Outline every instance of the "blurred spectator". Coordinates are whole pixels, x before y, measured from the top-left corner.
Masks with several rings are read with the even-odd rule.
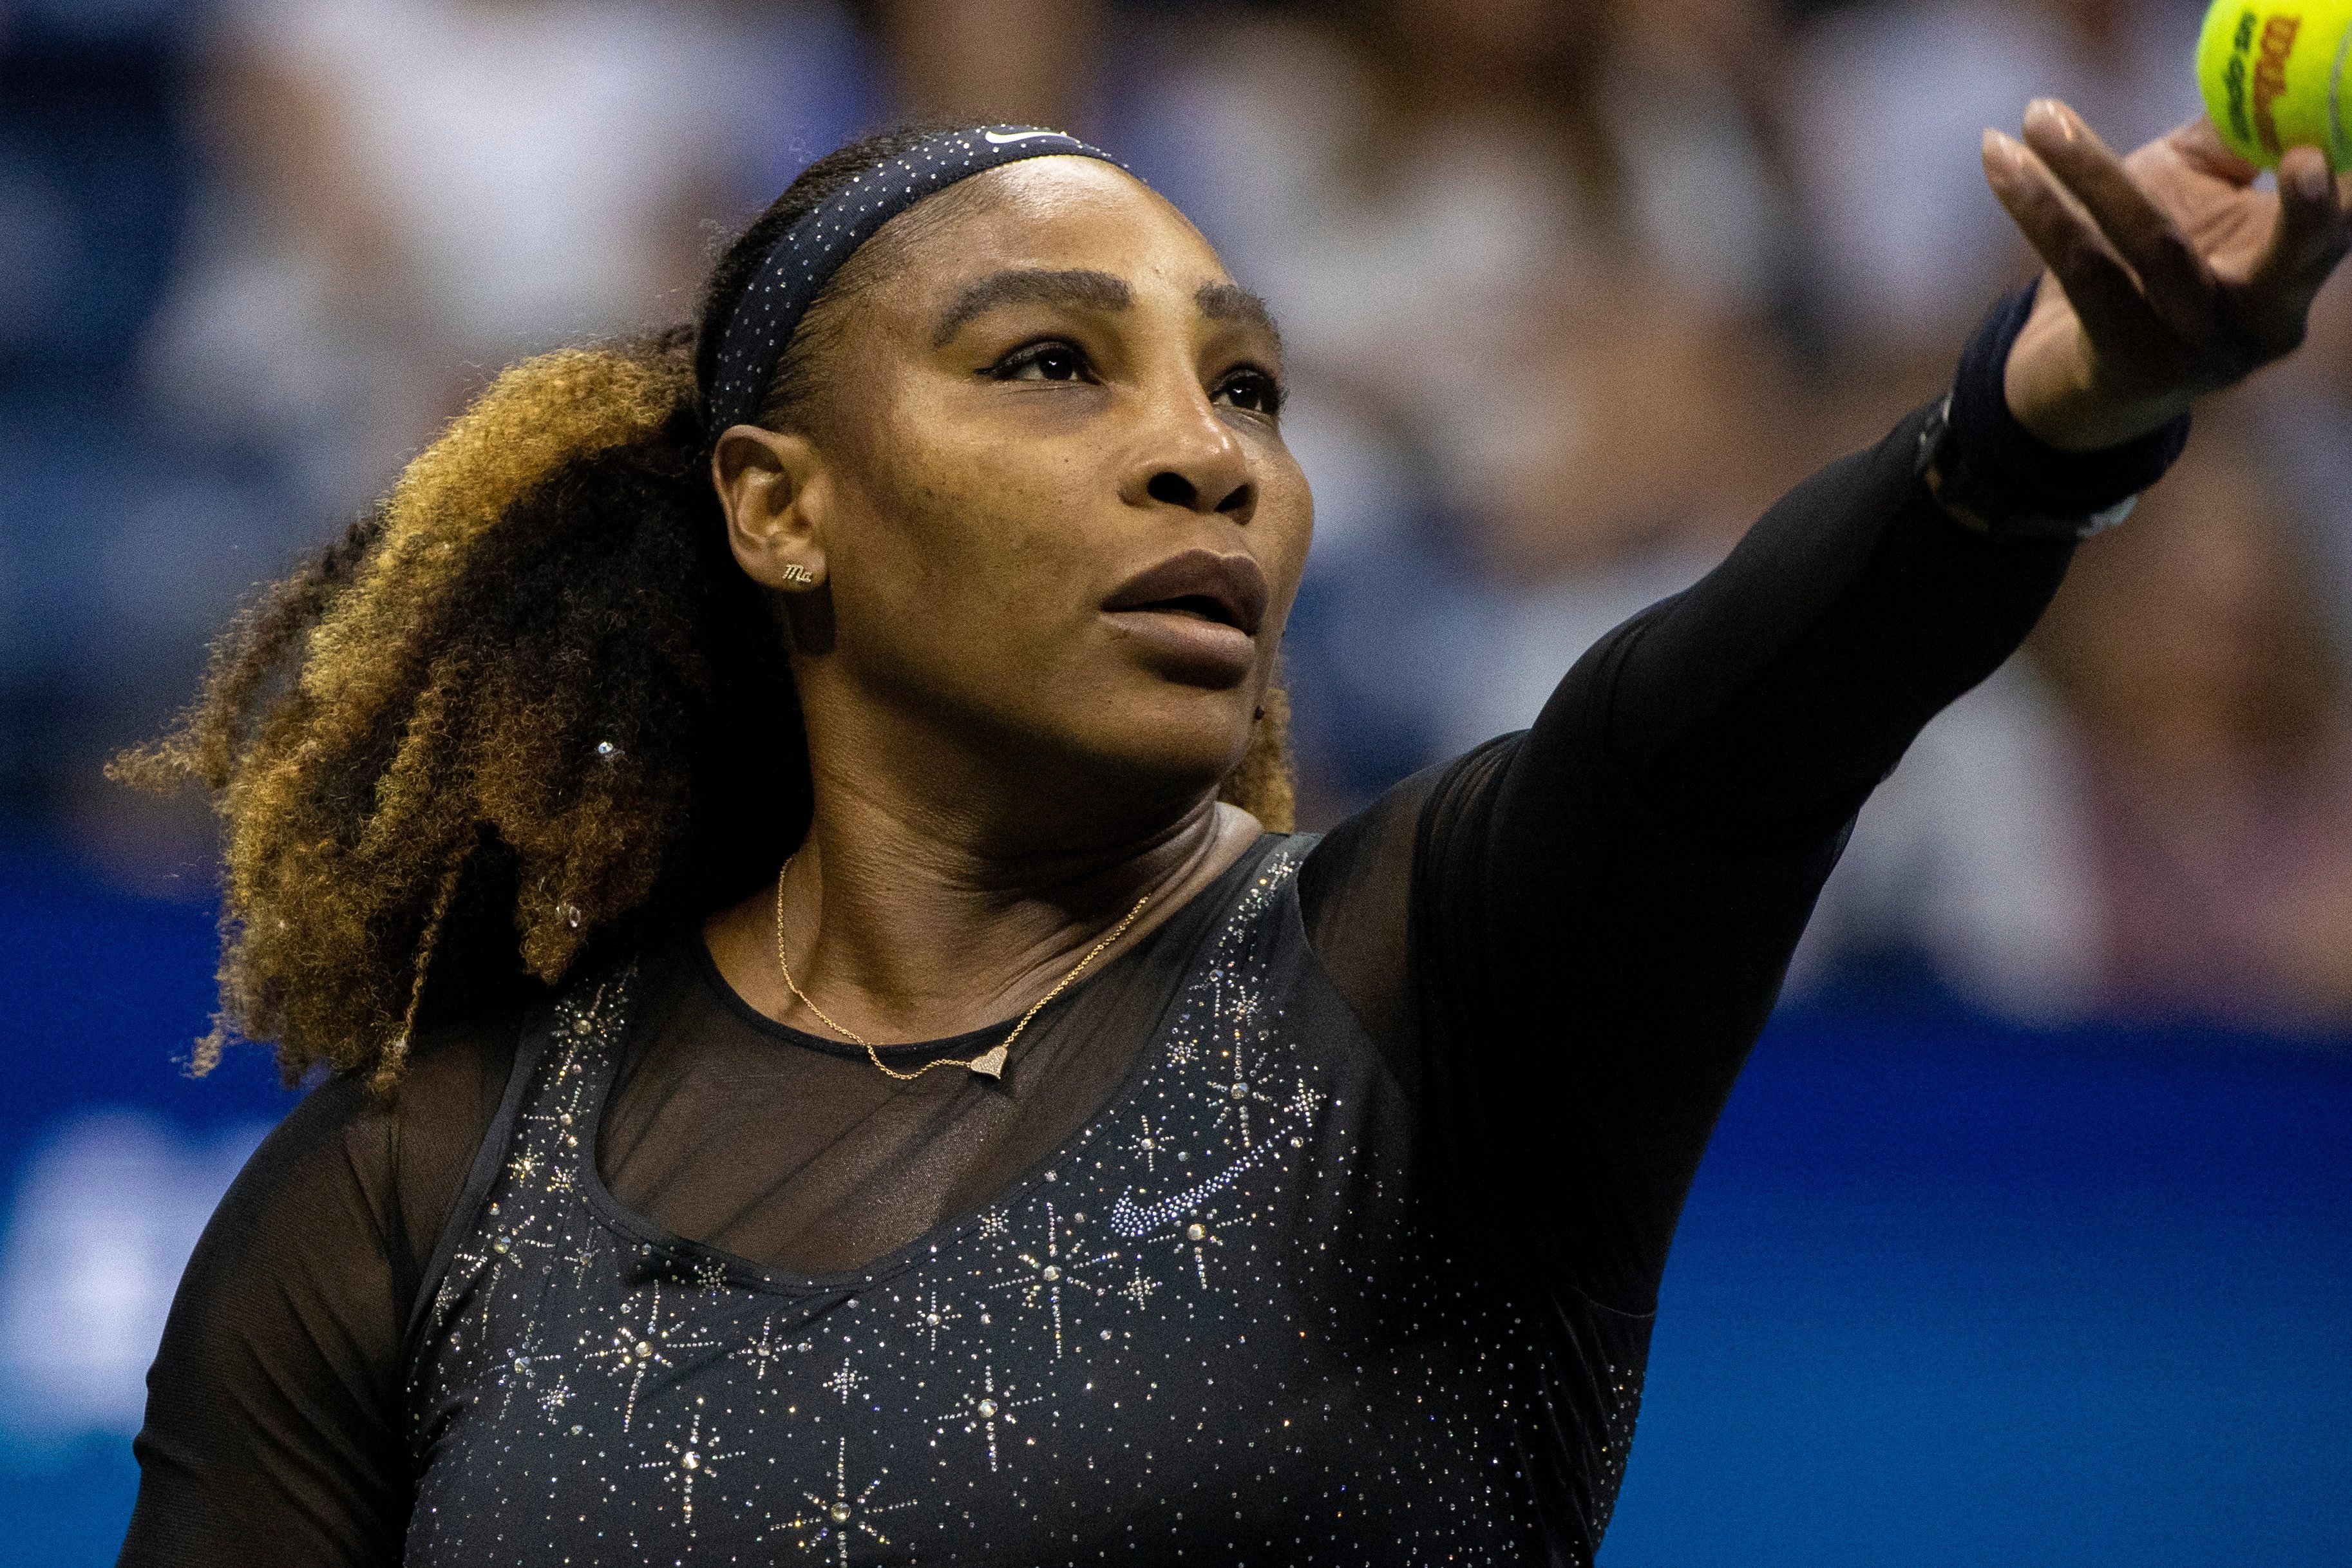
[[[2204,0],[1896,0],[1833,9],[1805,31],[1788,74],[1792,144],[1805,190],[1822,308],[1847,323],[1872,353],[1896,351],[1940,358],[2009,277],[2031,273],[2031,257],[1981,174],[1979,134],[1988,123],[2014,131],[2030,99],[2053,93],[2074,104],[2113,147],[2128,150],[2200,111],[2190,61]]]
[[[104,394],[126,364],[171,265],[190,172],[184,127],[186,20],[163,0],[121,0],[106,5],[24,5],[0,8],[0,390],[15,424],[35,407]]]
[[[1464,488],[1480,522],[1477,553],[1489,574],[1509,585],[1544,585],[1671,552],[1712,561],[1774,500],[1814,465],[1809,400],[1784,344],[1754,319],[1729,315],[1636,257],[1601,268],[1537,300],[1518,324],[1520,363],[1507,419],[1516,436]]]
[[[962,0],[945,5],[932,0],[869,0],[866,9],[889,56],[903,113],[922,120],[1034,124],[1099,135],[1093,126],[1097,80],[1105,37],[1105,5],[1098,0]]]
[[[1441,749],[1454,751],[1529,723],[1574,659],[1620,621],[1695,580],[1727,551],[1762,510],[1822,455],[1808,426],[1809,400],[1783,347],[1755,325],[1713,314],[1698,298],[1627,267],[1597,289],[1572,291],[1528,324],[1528,368],[1516,415],[1549,440],[1531,441],[1473,490],[1482,502],[1479,540],[1487,616],[1454,671],[1459,687],[1447,705]]]
[[[2103,981],[2105,913],[2097,877],[2081,747],[2047,683],[2029,661],[2016,658],[1933,720],[1865,806],[1816,907],[1792,965],[1789,989],[1801,996],[1832,980],[1912,984],[1921,973],[1978,1008],[2017,1021],[2046,1025],[2079,1016],[2097,1002]]]
[[[2340,659],[2291,507],[2272,476],[2269,456],[2227,404],[2210,410],[2187,457],[2123,529],[2084,549],[2035,643],[2036,652],[2082,731],[2088,763],[2089,810],[2106,919],[2103,978],[2113,1008],[2305,1026],[2352,1019],[2352,737]]]
[[[709,222],[747,209],[749,141],[784,139],[807,106],[778,104],[765,8],[584,0],[236,0],[224,13],[206,84],[206,127],[220,174],[187,274],[152,342],[154,389],[166,406],[209,436],[256,441],[299,462],[309,493],[337,512],[364,502],[474,383],[512,359],[570,339],[649,326],[690,315]]]
[[[171,700],[150,688],[118,695],[116,679],[176,658],[178,675],[193,675],[203,633],[178,630],[161,645],[142,634],[150,617],[170,618],[176,597],[127,612],[120,591],[118,535],[163,512],[199,524],[218,521],[218,510],[190,493],[184,473],[150,443],[125,389],[142,333],[178,252],[194,163],[184,127],[190,8],[145,0],[96,5],[43,0],[0,8],[0,831],[12,821],[47,822],[58,810],[68,769],[95,760],[80,741],[100,716],[134,706],[145,725]]]
[[[2339,273],[2316,300],[2308,340],[2294,359],[2256,379],[2248,388],[2270,450],[2276,455],[2273,476],[2314,528],[2312,549],[2322,575],[2330,623],[2339,648],[2352,648],[2352,442],[2346,435],[2352,428],[2352,273]]]
[[[1909,952],[1970,1000],[2031,1021],[2095,1012],[2295,1029],[2339,1027],[2352,1019],[2352,719],[2322,577],[2311,570],[2307,535],[2241,396],[2205,408],[2187,455],[2123,527],[2085,545],[2028,653],[1933,723],[1866,809],[1807,936],[1797,971],[1801,987],[1830,968]]]
[[[1386,0],[1319,26],[1297,17],[1239,21],[1204,35],[1170,100],[1192,135],[1193,188],[1182,195],[1234,265],[1275,302],[1302,377],[1340,387],[1418,444],[1449,477],[1484,473],[1492,458],[1549,434],[1513,416],[1516,386],[1529,365],[1527,312],[1630,256],[1727,311],[1759,304],[1769,292],[1774,248],[1770,180],[1733,96],[1675,50],[1651,47],[1653,33],[1623,24],[1642,7],[1509,0]]]

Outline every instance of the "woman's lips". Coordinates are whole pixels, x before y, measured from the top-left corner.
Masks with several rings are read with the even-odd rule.
[[[1133,575],[1103,601],[1102,612],[1122,634],[1134,640],[1163,672],[1175,679],[1216,689],[1231,688],[1247,677],[1256,660],[1255,637],[1267,607],[1268,590],[1261,570],[1250,556],[1196,548],[1178,552]]]
[[[1246,679],[1255,663],[1255,639],[1240,629],[1185,610],[1145,606],[1102,612],[1118,632],[1138,643],[1150,662],[1174,679],[1214,689],[1228,689]]]
[[[1196,611],[1208,619],[1237,628],[1243,634],[1255,636],[1267,607],[1268,588],[1261,569],[1250,556],[1194,548],[1172,555],[1133,575],[1103,601],[1104,611],[1117,612],[1141,610]]]

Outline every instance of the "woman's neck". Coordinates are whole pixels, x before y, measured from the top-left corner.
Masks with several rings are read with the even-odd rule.
[[[1010,842],[998,827],[952,820],[956,813],[866,790],[821,790],[811,834],[785,870],[781,903],[782,951],[801,988],[835,1019],[880,1045],[945,1038],[1013,1018],[1054,985],[1142,898],[1150,900],[1119,941],[1130,945],[1234,863],[1262,831],[1255,817],[1206,799],[1171,819],[1096,836],[1093,842]],[[770,1018],[818,1033],[833,1033],[791,993],[778,962],[778,889],[772,881],[745,901],[709,918],[703,934],[721,974],[744,1000]]]

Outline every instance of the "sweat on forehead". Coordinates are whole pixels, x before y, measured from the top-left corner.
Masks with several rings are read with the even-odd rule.
[[[1084,156],[1125,168],[1109,155],[1061,132],[1032,127],[997,126],[944,131],[924,137],[893,157],[862,172],[798,221],[775,241],[733,306],[723,329],[708,397],[709,430],[713,437],[731,425],[752,422],[795,329],[820,291],[850,256],[888,221],[927,197],[985,170],[1039,156]]]

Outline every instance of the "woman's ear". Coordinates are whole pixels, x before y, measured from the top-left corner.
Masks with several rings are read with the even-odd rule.
[[[730,547],[740,566],[753,580],[783,593],[804,593],[822,586],[826,575],[824,531],[829,489],[824,465],[814,444],[798,434],[774,432],[750,425],[735,425],[721,434],[712,455],[712,479],[727,518]]]

